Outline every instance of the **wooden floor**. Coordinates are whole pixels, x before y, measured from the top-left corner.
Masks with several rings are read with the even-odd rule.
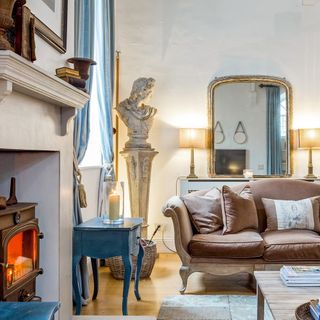
[[[129,315],[150,315],[157,316],[163,298],[170,295],[179,295],[179,290],[181,283],[180,277],[178,272],[181,264],[177,254],[160,254],[157,260],[150,279],[140,279],[140,292],[142,299],[141,301],[136,301],[133,292],[133,282],[131,282],[130,291],[128,301],[128,309]],[[223,277],[215,277],[199,273],[194,273],[189,277],[188,286],[185,294],[236,294],[253,295],[254,293],[250,286],[248,274],[241,274],[233,276]],[[94,301],[90,301],[88,305],[82,308],[81,315],[121,315],[121,302],[123,281],[119,280],[115,280],[107,267],[101,267],[99,272],[100,288],[98,298]],[[91,282],[91,293],[92,291],[92,280]]]

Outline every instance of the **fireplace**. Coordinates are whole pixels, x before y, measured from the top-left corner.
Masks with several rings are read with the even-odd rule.
[[[0,238],[1,242],[0,255],[0,301],[30,301],[35,297],[36,285],[36,277],[40,274],[42,274],[42,270],[39,266],[39,240],[44,237],[39,231],[38,220],[35,216],[36,203],[18,203],[0,211]]]
[[[36,251],[40,250],[40,267],[44,269],[44,274],[38,277],[39,270],[39,261],[33,260],[32,271],[25,274],[13,282],[12,286],[8,287],[3,271],[5,261],[4,252],[1,252],[0,261],[1,287],[5,286],[0,294],[8,299],[12,297],[13,291],[19,294],[19,285],[23,279],[27,279],[33,293],[32,286],[36,277],[36,295],[41,296],[42,301],[61,301],[61,307],[56,319],[63,320],[70,320],[72,316],[72,288],[71,279],[72,236],[73,172],[72,166],[73,152],[73,132],[72,119],[75,114],[89,99],[88,95],[53,75],[54,70],[46,71],[11,52],[3,50],[0,53],[0,90],[1,112],[0,141],[0,196],[8,196],[11,177],[15,177],[17,182],[17,198],[20,203],[33,201],[39,203],[35,208],[35,217],[39,219],[39,228],[32,224],[33,218],[31,213],[28,226],[38,234],[39,229],[45,234],[45,238],[41,241],[41,246],[35,245]],[[24,210],[20,216],[21,220],[17,225],[14,221],[14,215],[7,215],[12,228],[18,228],[28,221],[24,219],[29,213]],[[28,255],[25,263],[27,271],[31,269]],[[0,222],[0,236],[5,236],[4,228]],[[35,234],[31,231],[24,235],[35,239]],[[0,210],[1,217],[5,210]],[[62,58],[61,63],[66,59]]]

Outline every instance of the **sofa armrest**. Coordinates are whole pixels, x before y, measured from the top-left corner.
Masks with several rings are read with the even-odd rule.
[[[188,252],[188,246],[191,239],[192,239],[193,233],[192,227],[188,212],[186,207],[182,201],[178,196],[174,196],[169,199],[165,205],[162,210],[163,214],[167,217],[171,217],[173,222],[174,228],[174,232],[175,244],[177,252],[181,259],[184,264],[188,264],[191,258]]]

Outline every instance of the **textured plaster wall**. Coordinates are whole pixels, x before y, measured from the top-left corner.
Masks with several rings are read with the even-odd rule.
[[[162,216],[161,208],[168,197],[175,194],[177,177],[188,174],[189,152],[178,148],[178,127],[205,127],[207,123],[207,86],[214,77],[236,74],[261,74],[285,77],[293,86],[294,100],[293,127],[319,127],[320,105],[320,19],[320,5],[318,1],[311,2],[312,6],[303,6],[301,0],[264,1],[242,0],[161,0],[157,1],[143,0],[120,0],[116,3],[117,19],[117,49],[121,50],[120,94],[122,99],[128,97],[133,80],[141,76],[150,76],[156,78],[156,89],[151,104],[159,109],[149,139],[152,145],[159,153],[153,163],[152,179],[149,210],[150,232],[155,222],[166,223],[165,239],[171,240],[173,233],[171,223],[168,219]],[[298,176],[306,174],[307,154],[303,151],[298,151],[295,157],[295,171]],[[207,163],[205,151],[196,151],[196,170],[199,176],[207,176]],[[320,155],[315,153],[314,161],[316,174],[320,174]],[[120,148],[126,140],[126,130],[122,125],[120,133]],[[121,158],[120,169],[121,176],[126,179],[125,163]]]

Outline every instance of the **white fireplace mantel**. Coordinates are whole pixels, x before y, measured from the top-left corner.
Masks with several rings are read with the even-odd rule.
[[[82,108],[85,103],[90,99],[89,95],[55,76],[48,74],[48,72],[30,62],[16,54],[10,51],[0,51],[0,103],[9,95],[13,92],[16,91],[43,101],[48,102],[54,106],[61,108],[61,135],[65,135],[67,131],[68,122],[74,117],[76,110]]]
[[[40,245],[40,264],[44,271],[43,275],[38,277],[36,292],[42,297],[43,301],[61,301],[61,306],[57,320],[72,320],[72,267],[73,193],[73,126],[69,122],[69,132],[65,132],[67,123],[73,116],[89,99],[88,95],[12,52],[0,51],[0,112],[1,116],[0,135],[0,195],[8,195],[11,177],[16,177],[18,202],[37,202],[36,216],[39,220],[39,225],[45,236]]]

